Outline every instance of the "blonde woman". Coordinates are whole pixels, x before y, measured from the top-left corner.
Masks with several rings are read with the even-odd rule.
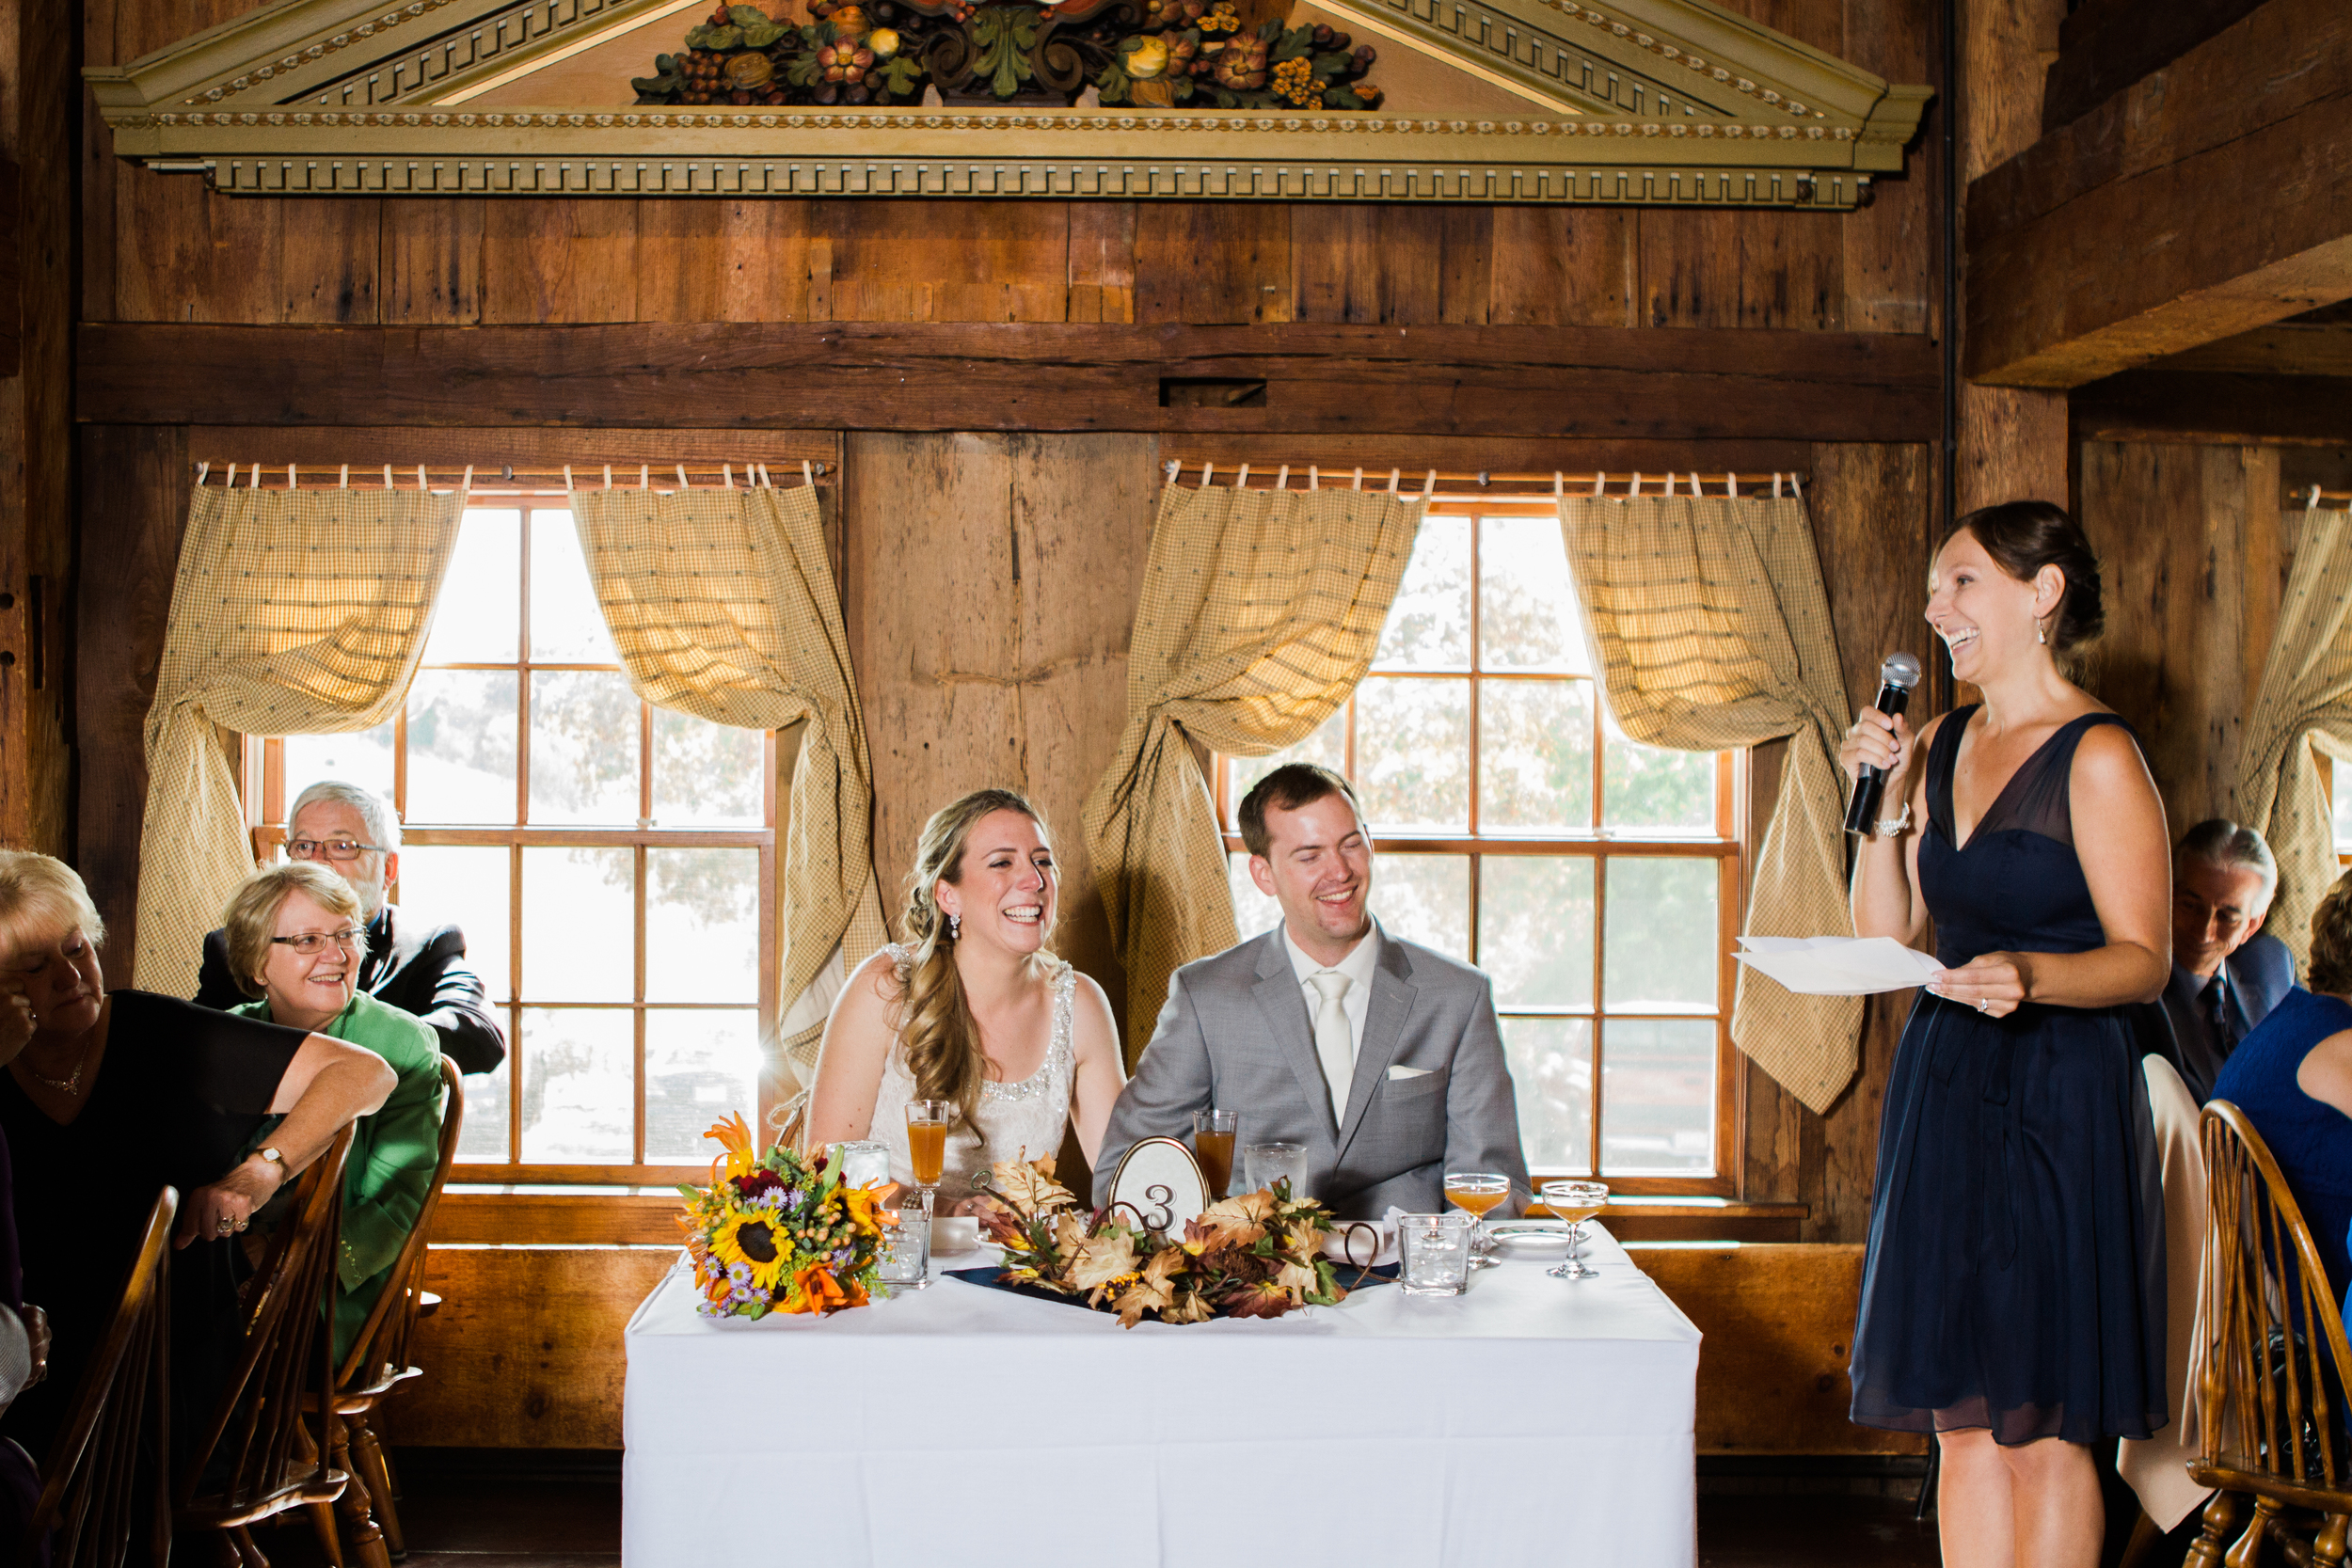
[[[894,1179],[913,1181],[903,1107],[912,1100],[944,1100],[955,1107],[941,1189],[943,1203],[969,1212],[972,1177],[996,1160],[1056,1155],[1073,1119],[1084,1154],[1092,1162],[1123,1083],[1112,1011],[1100,987],[1047,950],[1057,912],[1058,877],[1044,822],[1026,800],[1010,790],[984,788],[934,814],[922,833],[900,925],[907,940],[877,951],[850,976],[827,1023],[811,1103],[807,1136],[812,1145],[873,1137],[889,1145]]]
[[[294,861],[259,869],[236,891],[224,914],[225,952],[240,988],[256,999],[229,1011],[349,1042],[379,1055],[398,1075],[397,1086],[377,1112],[358,1118],[346,1168],[333,1323],[333,1354],[340,1364],[389,1278],[390,1270],[421,1212],[437,1164],[443,1113],[440,1037],[426,1022],[358,989],[367,945],[365,911],[360,896],[342,877],[315,862]]]
[[[0,1074],[0,1124],[11,1161],[26,1294],[48,1309],[54,1335],[47,1380],[14,1404],[1,1432],[40,1455],[56,1430],[106,1323],[156,1191],[168,1183],[183,1193],[171,1266],[171,1412],[176,1446],[199,1434],[238,1353],[240,1267],[233,1239],[279,1188],[325,1150],[342,1127],[380,1107],[397,1084],[393,1069],[370,1051],[317,1032],[219,1013],[172,997],[106,987],[97,953],[104,928],[80,878],[61,862],[34,852],[0,851],[0,1059],[21,1045]]]

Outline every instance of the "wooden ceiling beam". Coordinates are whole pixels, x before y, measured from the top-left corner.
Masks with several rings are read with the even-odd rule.
[[[1394,434],[1552,438],[1914,441],[1932,439],[1939,415],[1937,346],[1925,335],[1686,328],[1170,325],[718,323],[426,329],[87,324],[78,330],[76,420],[102,424],[675,427],[764,429],[1166,431],[1243,434]]]
[[[1968,186],[1965,374],[1979,384],[2068,388],[2352,295],[2352,8],[2336,0],[2269,0],[2249,15]]]
[[[2148,440],[2205,444],[2245,444],[2344,447],[2352,429],[2352,378],[2312,375],[2204,373],[2153,368],[2126,372],[2074,389],[2069,400],[2074,436],[2081,440]]]

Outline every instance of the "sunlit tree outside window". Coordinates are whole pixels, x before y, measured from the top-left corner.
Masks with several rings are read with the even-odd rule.
[[[772,951],[773,752],[771,736],[648,706],[631,692],[602,619],[568,508],[560,498],[469,508],[405,710],[395,721],[356,735],[272,736],[259,748],[264,840],[283,841],[283,808],[309,783],[332,776],[379,790],[396,800],[405,833],[395,900],[422,918],[455,921],[510,1036],[510,1057],[498,1073],[470,1077],[460,1156],[475,1180],[501,1165],[510,1177],[656,1179],[703,1163],[702,1132],[722,1115],[758,1104],[761,1035],[776,1011]]]
[[[1307,740],[1274,757],[1220,759],[1217,779],[1237,923],[1245,938],[1273,927],[1279,911],[1250,881],[1235,814],[1248,788],[1279,763],[1304,759],[1336,768],[1355,782],[1376,841],[1374,910],[1391,932],[1478,965],[1492,977],[1530,1166],[1544,1174],[1602,1174],[1632,1190],[1725,1191],[1730,1175],[1728,937],[1737,927],[1742,854],[1735,816],[1741,757],[1660,750],[1629,741],[1608,716],[1592,667],[1556,516],[1548,511],[1456,508],[1426,515],[1372,666],[1351,701]]]

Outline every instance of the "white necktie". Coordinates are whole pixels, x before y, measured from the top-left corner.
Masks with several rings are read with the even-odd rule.
[[[1350,1090],[1354,1068],[1352,1034],[1343,1000],[1353,983],[1347,975],[1327,969],[1308,976],[1321,999],[1314,1017],[1314,1033],[1317,1054],[1330,1093],[1335,1125],[1343,1115]]]

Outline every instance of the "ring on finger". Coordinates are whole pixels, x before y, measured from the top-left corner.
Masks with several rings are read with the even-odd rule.
[[[1974,1005],[1980,1013],[1990,1014],[1991,1009],[1991,1004],[1988,1000],[1979,999]]]
[[[219,1235],[227,1235],[232,1233],[236,1227],[235,1223],[230,1216],[222,1215],[216,1222],[215,1232]]]

